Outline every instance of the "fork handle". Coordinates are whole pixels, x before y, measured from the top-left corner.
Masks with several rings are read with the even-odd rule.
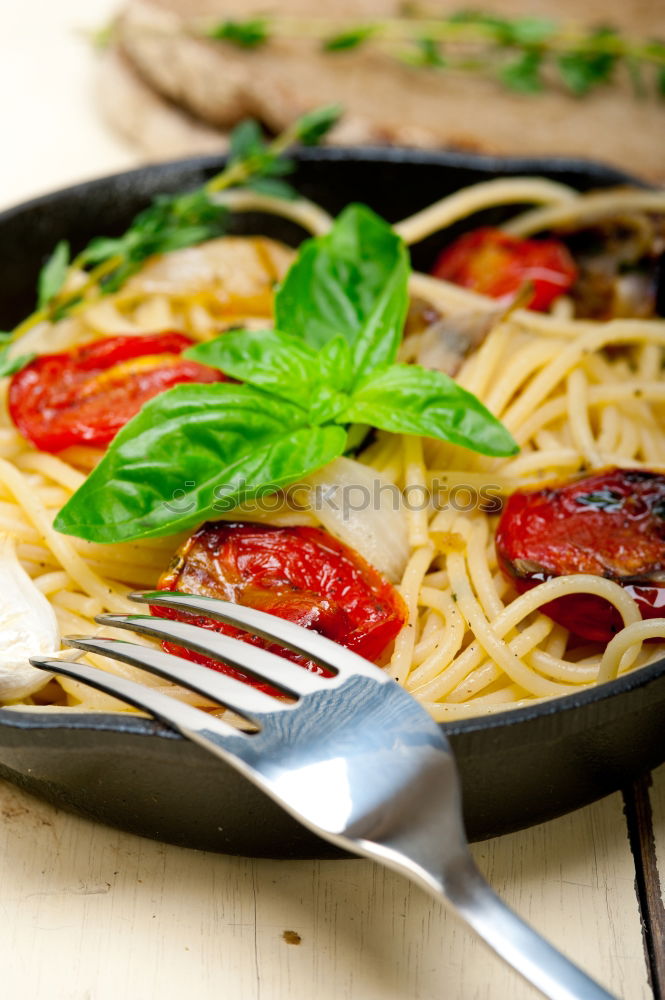
[[[480,937],[504,960],[551,1000],[616,1000],[613,996],[558,951],[508,907],[494,892],[477,869],[471,857],[467,856],[447,872],[444,891],[445,899]]]

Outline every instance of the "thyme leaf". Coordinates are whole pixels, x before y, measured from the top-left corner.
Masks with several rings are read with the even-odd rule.
[[[402,60],[410,65],[426,68],[435,68],[439,69],[444,68],[447,64],[447,60],[442,56],[440,44],[434,40],[428,37],[422,37],[414,40],[413,48],[402,54]]]
[[[541,70],[543,59],[542,54],[536,51],[527,51],[501,69],[500,78],[509,89],[519,92],[532,94],[542,91],[544,86],[541,76]]]
[[[256,48],[266,43],[269,36],[268,24],[265,18],[252,18],[245,21],[230,19],[217,23],[209,30],[208,35],[211,39],[218,41],[225,41],[244,48]]]
[[[665,45],[661,40],[630,39],[611,26],[588,30],[575,30],[548,17],[528,16],[506,16],[472,9],[459,11],[444,17],[403,16],[395,18],[356,20],[323,17],[297,18],[278,15],[214,23],[202,33],[208,37],[225,41],[246,48],[265,44],[275,38],[310,38],[331,54],[371,45],[378,46],[404,63],[417,67],[442,69],[448,67],[469,72],[490,71],[505,87],[525,93],[536,93],[545,89],[546,82],[558,77],[568,91],[578,97],[583,97],[598,86],[613,83],[614,69],[623,64],[633,80],[636,97],[642,97],[648,90],[642,82],[642,68],[649,65],[657,67],[653,85],[657,93],[665,95]],[[202,29],[185,21],[182,29],[195,34]],[[549,65],[556,73],[542,74]]]
[[[7,336],[7,347],[40,322],[54,322],[106,295],[116,291],[136,272],[147,258],[197,244],[223,234],[228,220],[228,209],[216,196],[218,192],[233,187],[245,186],[263,194],[285,199],[297,197],[295,191],[281,178],[293,170],[294,165],[284,154],[289,147],[299,143],[310,145],[319,142],[340,116],[341,108],[336,105],[316,109],[302,116],[272,141],[266,141],[258,124],[252,121],[241,122],[231,134],[230,152],[226,167],[199,189],[186,193],[157,195],[148,206],[134,218],[124,233],[116,237],[96,236],[72,261],[67,241],[58,243],[41,270],[38,280],[36,309]],[[72,291],[63,291],[74,274],[78,278]],[[3,367],[2,348],[0,352],[0,373],[7,374]],[[11,363],[18,365],[18,358]]]
[[[609,51],[598,51],[595,44],[599,41],[606,42],[619,39],[616,33],[612,28],[602,28],[591,35],[586,44],[560,55],[557,62],[561,78],[570,91],[577,96],[583,96],[596,87],[610,81],[618,60],[618,55]],[[632,56],[628,61],[629,66],[636,64]]]
[[[349,50],[357,47],[370,38],[374,31],[374,27],[370,24],[350,29],[339,33],[323,41],[322,45],[323,51],[336,52]]]

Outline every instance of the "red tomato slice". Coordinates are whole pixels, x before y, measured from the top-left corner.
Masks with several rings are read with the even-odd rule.
[[[356,553],[321,529],[303,526],[273,527],[259,524],[214,522],[205,524],[192,535],[177,552],[174,564],[160,579],[158,588],[212,596],[262,610],[319,632],[372,661],[377,661],[406,621],[406,609],[400,596],[388,581]],[[212,630],[240,637],[253,644],[270,649],[316,673],[326,673],[319,665],[287,650],[210,619],[154,608],[156,614],[196,623]],[[165,648],[224,673],[246,679],[246,675],[232,667],[220,664],[200,654],[166,643]],[[273,689],[255,682],[266,691]]]
[[[500,520],[496,537],[496,548],[501,568],[511,579],[520,593],[545,580],[566,574],[591,573],[615,581],[624,587],[636,601],[643,618],[661,617],[665,612],[665,476],[647,471],[612,469],[559,486],[529,491],[518,491],[509,498]],[[586,639],[606,643],[623,627],[622,619],[614,607],[602,598],[577,594],[560,598],[541,608],[545,613],[577,635]]]
[[[516,293],[527,283],[533,284],[533,295],[527,304],[530,309],[545,312],[556,298],[570,289],[577,276],[577,269],[572,257],[564,244],[556,239],[524,240],[511,236],[498,229],[486,227],[464,234],[441,253],[431,272],[435,276],[495,298],[500,298]]]
[[[40,356],[12,377],[9,389],[9,413],[20,432],[42,451],[57,452],[72,445],[82,444],[100,447],[107,445],[121,428],[155,395],[180,383],[221,381],[225,378],[221,372],[179,356],[194,342],[179,332],[164,332],[146,335],[110,337],[65,353]]]

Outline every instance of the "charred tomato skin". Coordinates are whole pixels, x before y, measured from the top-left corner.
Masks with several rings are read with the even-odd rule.
[[[644,619],[665,615],[665,476],[651,471],[614,468],[567,483],[534,490],[516,491],[507,501],[498,525],[495,542],[499,566],[521,594],[545,580],[569,574],[590,573],[619,583],[635,600]],[[543,606],[541,610],[576,635],[587,640],[607,643],[624,625],[614,606],[594,595],[576,594],[562,597]]]
[[[181,357],[182,352],[193,345],[193,341],[182,333],[168,331],[153,334],[112,336],[62,353],[39,356],[12,377],[9,388],[8,405],[12,420],[23,435],[42,451],[57,452],[73,445],[106,446],[120,429],[154,396],[178,384],[190,382],[212,382],[224,380],[222,372]]]
[[[276,527],[246,522],[208,522],[192,534],[177,552],[172,564],[159,580],[157,588],[212,596],[261,610],[312,629],[373,661],[378,660],[405,623],[407,612],[401,597],[389,582],[357,553],[319,528],[307,526]],[[285,649],[208,618],[154,608],[157,614],[195,623],[209,629],[234,636],[277,653],[317,673],[326,673],[319,665]],[[197,653],[166,643],[166,649],[236,677],[247,678],[242,672]]]
[[[533,294],[525,306],[536,311],[546,311],[556,298],[571,288],[577,276],[577,267],[565,244],[555,239],[522,240],[495,228],[483,227],[464,234],[441,252],[432,270],[434,276],[471,289],[494,298],[511,297],[529,282],[533,288]]]

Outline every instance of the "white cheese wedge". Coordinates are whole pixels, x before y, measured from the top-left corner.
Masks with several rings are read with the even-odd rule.
[[[51,675],[30,665],[28,657],[38,655],[56,655],[60,645],[59,629],[54,611],[47,599],[37,588],[20,564],[16,552],[14,539],[9,535],[0,533],[0,701],[8,701],[26,697],[45,685]]]

